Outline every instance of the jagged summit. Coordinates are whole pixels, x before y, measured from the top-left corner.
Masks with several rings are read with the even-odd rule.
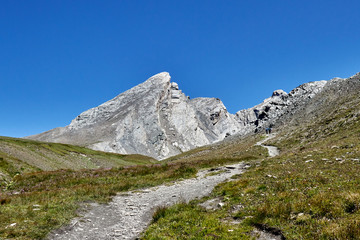
[[[162,84],[166,83],[166,84],[170,82],[171,78],[170,74],[167,72],[162,72],[155,75],[154,75],[145,81],[143,84]]]
[[[160,94],[159,91],[167,87],[170,83],[171,78],[169,72],[161,72],[161,73],[154,75],[144,82],[120,94],[114,98],[102,104],[97,107],[90,109],[82,113],[77,117],[73,120],[69,126],[70,129],[77,129],[100,122],[104,120],[106,121],[114,114],[118,111],[121,111],[124,106],[130,102],[133,102],[134,105],[138,105],[140,99],[147,99],[148,96],[157,96]],[[146,94],[150,92],[153,94]]]
[[[322,91],[327,82],[328,81],[317,81],[303,84],[294,89],[287,94],[284,90],[277,90],[273,92],[272,96],[266,99],[260,104],[248,109],[238,111],[235,115],[237,120],[241,125],[246,126],[240,133],[244,134],[252,132],[256,132],[262,129],[267,127],[276,125],[276,123],[284,121],[289,114],[293,114],[299,109],[303,106],[312,98],[318,93]]]
[[[127,154],[137,153],[150,156],[159,159],[163,159],[200,146],[220,141],[231,135],[237,134],[242,135],[258,131],[269,126],[275,126],[288,120],[297,112],[303,110],[312,99],[325,89],[337,89],[342,82],[348,82],[345,89],[350,89],[350,81],[357,84],[359,74],[347,79],[336,78],[329,81],[319,81],[302,84],[288,93],[282,90],[275,90],[271,96],[258,105],[248,109],[238,111],[235,115],[230,114],[219,98],[199,98],[191,99],[182,92],[177,83],[171,81],[169,72],[161,72],[151,77],[144,82],[120,94],[114,98],[77,116],[68,126],[51,130],[37,135],[31,136],[29,138],[38,140],[82,145],[97,150]]]

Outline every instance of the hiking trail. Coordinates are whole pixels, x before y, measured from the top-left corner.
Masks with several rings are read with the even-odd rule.
[[[264,139],[260,141],[255,144],[256,145],[263,146],[261,147],[267,148],[269,156],[270,157],[274,157],[279,155],[279,151],[277,147],[273,146],[266,145],[262,145],[267,141],[275,137],[277,135],[273,133],[268,135]]]
[[[171,185],[166,184],[146,189],[142,189],[126,192],[122,192],[115,196],[112,201],[107,204],[100,204],[94,203],[90,204],[89,209],[82,217],[75,218],[69,225],[60,229],[56,230],[49,234],[48,239],[61,240],[79,240],[88,239],[95,240],[136,239],[148,227],[151,222],[153,214],[158,207],[167,207],[180,202],[188,202],[194,199],[201,198],[210,194],[216,185],[229,179],[234,175],[241,174],[251,166],[246,163],[242,162],[236,164],[223,166],[211,169],[204,170],[200,170],[195,178],[185,180],[176,182]],[[269,155],[271,157],[278,155],[280,151],[275,147],[262,144],[276,135],[272,134],[255,144],[268,149]],[[214,176],[208,173],[216,171],[220,172]],[[272,238],[262,238],[266,240]]]
[[[188,202],[191,200],[209,195],[216,185],[228,179],[232,176],[238,174],[242,174],[246,168],[251,167],[243,162],[236,164],[223,166],[208,170],[203,170],[199,171],[196,178],[188,179],[177,182],[171,185],[162,185],[146,189],[141,189],[128,192],[123,192],[114,197],[112,201],[107,204],[92,204],[89,211],[84,214],[84,216],[74,219],[70,225],[49,234],[48,239],[67,239],[65,240],[102,239],[110,240],[117,239],[136,239],[148,227],[151,222],[154,211],[159,207],[168,206],[181,202]],[[217,175],[208,176],[210,172],[219,171]]]

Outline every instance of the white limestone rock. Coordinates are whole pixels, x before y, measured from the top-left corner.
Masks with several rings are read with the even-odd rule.
[[[209,98],[189,100],[179,89],[178,84],[170,81],[170,73],[164,72],[151,77],[143,83],[94,108],[88,110],[82,113],[71,122],[67,127],[54,129],[44,133],[29,137],[38,140],[84,145],[96,150],[126,154],[132,154],[136,153],[151,156],[157,159],[161,159],[201,146],[222,140],[228,132],[233,133],[238,130],[237,123],[232,115],[227,112],[225,106],[218,100]]]

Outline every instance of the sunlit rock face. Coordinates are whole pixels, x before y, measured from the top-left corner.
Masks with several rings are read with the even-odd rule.
[[[96,107],[82,113],[72,121],[70,125],[63,128],[57,128],[30,138],[39,140],[84,145],[96,150],[128,154],[138,153],[161,159],[201,146],[222,140],[228,135],[238,132],[238,124],[233,115],[229,114],[221,101],[214,98],[200,98],[190,100],[179,88],[177,83],[171,82],[169,73],[165,72],[153,76],[141,84]]]
[[[335,94],[342,85],[345,90],[353,88],[359,84],[359,74],[347,79],[335,78],[329,81],[321,81],[306,83],[294,89],[289,93],[279,90],[274,91],[272,95],[261,103],[251,108],[239,111],[234,115],[229,113],[219,98],[199,98],[191,99],[181,91],[178,84],[172,81],[169,73],[163,72],[153,76],[147,80],[97,107],[87,110],[75,118],[68,126],[54,129],[28,138],[44,141],[57,142],[86,146],[96,150],[126,154],[141,154],[150,156],[160,160],[192,149],[201,146],[217,142],[233,135],[243,135],[261,131],[265,128],[283,124],[316,105],[321,92],[331,91]]]

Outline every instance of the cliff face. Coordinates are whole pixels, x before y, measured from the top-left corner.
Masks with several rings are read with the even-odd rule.
[[[163,72],[152,77],[140,84],[97,107],[87,110],[74,119],[68,126],[51,130],[28,138],[44,141],[57,142],[81,145],[97,150],[127,154],[132,154],[136,153],[150,156],[160,160],[197,147],[220,141],[231,135],[243,135],[259,131],[267,127],[279,125],[291,120],[313,105],[314,99],[320,102],[319,97],[324,90],[335,92],[347,83],[358,82],[358,75],[348,79],[342,79],[336,78],[329,81],[322,81],[306,83],[296,88],[289,93],[279,90],[274,91],[272,95],[257,106],[237,112],[235,115],[228,113],[226,108],[220,100],[215,98],[203,98],[189,99],[179,88],[177,83],[171,82],[169,73]]]

